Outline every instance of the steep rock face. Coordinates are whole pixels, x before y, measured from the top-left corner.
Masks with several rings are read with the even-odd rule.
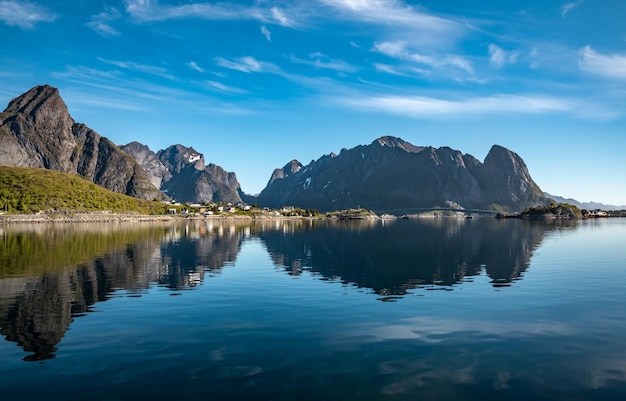
[[[164,150],[157,151],[157,157],[170,172],[173,175],[179,174],[183,170],[191,167],[192,168],[199,171],[204,169],[204,159],[203,155],[196,151],[191,147],[187,147],[177,144],[178,145],[173,145]]]
[[[222,168],[214,164],[204,165],[204,156],[192,148],[179,145],[173,145],[157,153],[158,160],[167,168],[172,177],[163,181],[160,188],[170,196],[179,201],[186,202],[229,202],[236,203],[242,201],[239,193],[240,187],[235,173],[227,172]]]
[[[164,164],[159,159],[155,153],[149,149],[149,147],[138,142],[132,142],[125,145],[121,145],[120,149],[132,156],[145,171],[150,181],[155,187],[160,188],[162,183],[172,178],[172,175]]]
[[[35,87],[19,97],[11,101],[0,118],[0,164],[7,165],[43,168],[80,175],[112,191],[144,199],[164,199],[163,193],[153,186],[142,168],[130,157],[110,141],[83,124],[76,123],[71,117],[56,88],[45,85]]]
[[[257,200],[260,205],[275,207],[290,205],[330,210],[360,207],[381,211],[385,210],[430,207],[497,208],[516,210],[547,201],[544,196],[536,192],[537,186],[532,180],[524,163],[516,154],[496,145],[483,164],[472,156],[447,147],[437,149],[430,147],[419,147],[395,137],[382,137],[368,145],[342,150],[339,155],[326,155],[289,175],[274,172],[267,187],[262,191]]]
[[[303,165],[299,161],[294,159],[288,163],[281,169],[275,169],[270,178],[267,185],[271,184],[275,181],[279,179],[283,179],[291,175],[296,173],[302,169]]]
[[[521,204],[531,206],[541,202],[538,201],[545,198],[542,191],[532,179],[526,165],[519,155],[501,146],[494,145],[486,157],[484,163],[480,168],[478,174],[481,180],[484,193],[486,198],[497,204]]]

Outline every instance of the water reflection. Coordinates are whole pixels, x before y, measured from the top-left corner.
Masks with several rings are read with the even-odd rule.
[[[414,289],[447,288],[485,270],[495,286],[505,285],[518,278],[528,267],[532,253],[547,231],[555,227],[519,221],[498,221],[494,219],[457,220],[442,219],[425,221],[365,222],[269,221],[253,223],[236,223],[195,221],[173,224],[160,223],[142,224],[87,224],[21,225],[2,226],[0,237],[0,333],[30,353],[24,360],[32,361],[54,358],[57,346],[74,319],[92,310],[94,304],[105,301],[113,296],[141,296],[155,283],[177,292],[200,285],[210,275],[219,274],[224,267],[234,264],[244,241],[256,237],[264,243],[274,264],[294,276],[309,271],[324,278],[371,289],[386,301]]]
[[[551,226],[520,221],[501,221],[493,219],[436,219],[417,221],[391,221],[383,225],[375,222],[320,224],[314,227],[304,225],[286,230],[267,230],[259,233],[260,238],[265,242],[275,264],[284,267],[290,274],[297,275],[308,269],[329,279],[373,289],[375,293],[385,296],[402,295],[415,288],[441,288],[462,282],[484,270],[491,279],[494,286],[506,286],[518,278],[528,267],[533,251],[542,240],[547,229]],[[560,223],[561,228],[569,227]]]
[[[217,273],[226,264],[235,260],[244,234],[250,232],[248,227],[202,224],[169,225],[154,223],[137,226],[130,224],[69,224],[13,226],[4,227],[2,231],[0,254],[0,333],[32,354],[23,359],[29,361],[55,358],[56,345],[60,342],[73,319],[88,312],[95,303],[105,301],[122,289],[130,296],[139,295],[154,283],[160,283],[172,289],[188,288],[201,283],[206,272]]]

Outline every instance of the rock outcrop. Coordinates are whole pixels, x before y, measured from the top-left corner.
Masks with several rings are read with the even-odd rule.
[[[180,144],[171,146],[156,153],[152,152],[148,147],[136,142],[125,145],[121,148],[137,160],[147,173],[153,183],[165,193],[177,201],[194,203],[207,202],[229,202],[234,203],[241,202],[240,191],[240,185],[234,172],[227,172],[221,167],[211,163],[205,166],[204,156],[191,147],[186,147]]]
[[[138,142],[135,141],[130,143],[119,146],[122,150],[130,155],[139,163],[146,173],[151,183],[157,188],[161,187],[162,183],[172,178],[172,174],[168,170],[166,166],[162,163],[154,152],[149,149],[149,147]]]
[[[57,89],[47,85],[34,87],[24,94],[12,100],[4,112],[0,114],[0,164],[5,165],[43,168],[80,175],[112,191],[144,199],[164,199],[164,195],[152,184],[141,166],[113,143],[83,124],[77,123],[73,120]]]
[[[286,205],[294,205],[304,208],[316,208],[323,211],[360,207],[380,211],[388,210],[442,207],[515,211],[534,205],[549,203],[531,177],[523,160],[512,151],[497,145],[493,147],[483,163],[472,156],[450,148],[419,147],[395,137],[381,137],[370,144],[342,150],[339,155],[325,155],[305,166],[294,160],[281,169],[275,170],[267,186],[256,200],[261,206],[280,207]]]

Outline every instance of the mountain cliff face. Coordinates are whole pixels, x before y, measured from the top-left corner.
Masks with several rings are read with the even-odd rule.
[[[152,184],[144,171],[134,159],[130,157],[109,140],[86,126],[75,122],[70,115],[56,88],[45,85],[35,87],[24,94],[12,100],[4,112],[0,114],[0,164],[5,165],[43,168],[80,175],[112,191],[144,199],[164,199],[163,194]]]
[[[122,150],[133,157],[145,171],[151,183],[157,188],[161,187],[162,183],[172,178],[172,175],[165,166],[159,159],[156,154],[149,149],[149,147],[138,142],[132,142],[125,145],[119,146]]]
[[[450,148],[419,147],[395,137],[382,137],[367,145],[358,146],[349,150],[343,149],[339,155],[326,155],[304,167],[294,160],[282,169],[275,170],[266,188],[262,191],[257,200],[260,205],[274,207],[289,205],[322,210],[332,210],[361,207],[378,211],[427,207],[457,207],[483,209],[520,210],[526,207],[548,202],[532,179],[522,159],[514,152],[497,145],[493,147],[483,163],[472,156]],[[300,166],[296,170],[290,166]]]
[[[147,173],[153,183],[165,193],[178,201],[185,202],[230,202],[234,203],[241,202],[240,191],[240,185],[234,172],[227,172],[222,168],[214,164],[205,165],[204,156],[193,148],[180,145],[173,145],[156,153],[152,152],[148,147],[136,142],[126,145],[121,148],[137,160]]]

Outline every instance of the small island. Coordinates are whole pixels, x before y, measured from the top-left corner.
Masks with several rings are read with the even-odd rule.
[[[582,219],[595,218],[618,217],[626,217],[626,210],[614,210],[610,211],[581,209],[577,206],[565,203],[558,203],[554,202],[548,205],[542,205],[528,208],[521,212],[517,213],[498,213],[495,218],[519,218],[533,220],[566,219]]]

